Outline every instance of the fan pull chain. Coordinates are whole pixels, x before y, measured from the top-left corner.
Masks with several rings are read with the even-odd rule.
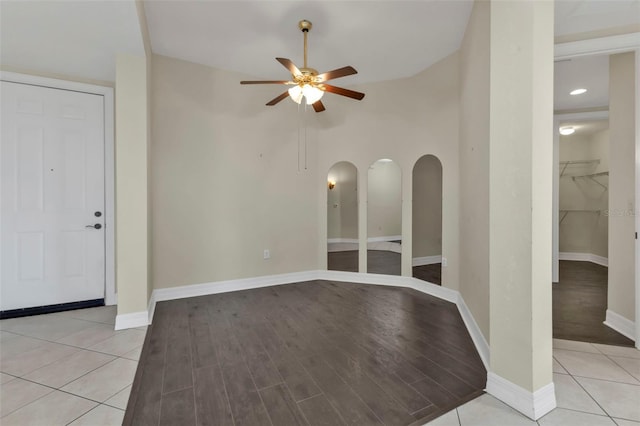
[[[307,153],[308,149],[307,134],[307,119],[306,121],[307,111],[308,106],[305,102],[304,113],[304,152],[305,156],[304,161],[304,167],[305,171],[308,170],[307,165],[307,158],[308,154]]]
[[[297,131],[298,135],[297,142],[297,171],[299,172],[301,171],[300,166],[300,143],[301,127],[301,123],[300,112],[301,106],[302,105],[298,104],[298,109],[297,113],[298,117],[297,124]]]

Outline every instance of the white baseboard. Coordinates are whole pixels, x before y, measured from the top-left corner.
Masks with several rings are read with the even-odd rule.
[[[484,365],[486,370],[489,371],[490,366],[489,362],[490,358],[490,349],[487,341],[460,293],[458,293],[457,306],[464,322]]]
[[[564,252],[560,252],[558,256],[558,260],[581,261],[591,262],[603,266],[608,267],[608,258],[590,253]]]
[[[606,314],[606,320],[602,323],[628,338],[635,341],[635,323],[620,315],[611,310],[607,309]]]
[[[340,243],[344,243],[359,244],[359,240],[356,238],[328,238],[327,243],[328,241],[328,244]]]
[[[401,241],[403,236],[399,235],[394,235],[392,236],[387,236],[373,237],[367,238],[367,243],[374,242],[382,242]]]
[[[154,312],[155,314],[156,302],[156,298],[155,291],[154,291],[149,299],[147,313],[148,311],[148,324],[151,324],[153,320]]]
[[[355,251],[359,251],[359,244],[350,242],[329,242],[327,246],[328,252],[334,252]]]
[[[490,394],[533,420],[537,420],[554,409],[556,405],[555,390],[553,382],[550,383],[534,392],[529,391],[492,372],[488,372],[487,377],[487,386],[486,391]]]
[[[442,261],[442,256],[440,255],[433,255],[435,256],[415,257],[412,260],[412,266],[423,266],[433,264],[441,263]]]
[[[357,283],[411,288],[453,303],[457,303],[459,292],[431,283],[411,277],[401,276],[395,276],[380,274],[350,272],[338,271],[328,271],[322,270],[317,272],[317,279]]]
[[[318,279],[317,271],[305,271],[283,274],[232,280],[206,283],[159,289],[154,290],[152,296],[155,302],[222,293],[257,288],[308,281]]]
[[[377,250],[393,252],[402,254],[402,246],[400,243],[388,241],[375,241],[373,242],[367,242],[367,250]]]
[[[145,326],[150,324],[150,319],[148,311],[142,311],[126,314],[120,314],[116,316],[115,326],[115,330],[120,330]],[[155,303],[154,306],[155,309]]]

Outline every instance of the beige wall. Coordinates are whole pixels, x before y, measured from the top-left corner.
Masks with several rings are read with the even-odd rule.
[[[458,118],[457,55],[452,55],[414,78],[360,86],[367,95],[361,103],[328,94],[324,100],[327,110],[321,114],[307,113],[308,170],[297,171],[298,158],[297,105],[285,101],[270,109],[263,104],[278,93],[272,86],[241,87],[238,83],[246,76],[155,55],[153,64],[152,143],[152,269],[156,288],[315,269],[326,265],[327,170],[338,161],[350,161],[357,167],[360,192],[359,226],[361,242],[366,236],[366,206],[367,170],[379,158],[391,158],[402,168],[402,194],[411,194],[411,171],[417,159],[426,154],[435,154],[443,163],[444,198],[443,203],[443,254],[449,258],[450,266],[442,272],[445,285],[455,286],[457,282],[457,122]],[[403,195],[402,245],[407,248],[404,274],[411,275],[411,198]],[[271,260],[262,260],[263,249],[271,249]]]
[[[431,256],[441,256],[442,243],[442,167],[438,159],[432,156],[424,156],[418,160],[413,169],[413,192],[412,199],[413,210],[412,214],[413,220],[413,258]]]
[[[146,311],[148,300],[148,249],[147,162],[148,149],[147,78],[146,58],[120,54],[116,58],[115,113],[116,125],[115,159],[116,199],[116,278],[118,296],[118,315]]]
[[[609,184],[608,176],[602,176],[591,179],[584,177],[585,174],[604,172],[609,172],[609,130],[603,130],[596,133],[582,136],[577,134],[566,136],[560,136],[559,162],[568,161],[578,161],[599,160],[600,164],[586,165],[567,165],[566,169],[562,164],[560,168],[565,170],[559,182],[559,210],[588,210],[575,212],[561,213],[560,217],[564,216],[559,229],[559,252],[565,252],[593,254],[607,258],[608,236],[608,218],[606,214],[608,207],[608,190],[593,181],[599,182],[607,188]],[[601,213],[593,213],[594,209]]]
[[[610,81],[609,85],[610,107],[610,162],[612,166],[610,172],[609,221],[609,251],[612,255],[609,260],[608,293],[608,309],[631,321],[635,321],[635,225],[634,221],[635,207],[635,100],[636,89],[635,84],[635,53],[610,55]]]
[[[460,223],[460,291],[486,339],[490,339],[489,320],[489,95],[489,51],[490,2],[475,1],[460,51],[460,170]]]
[[[443,232],[442,253],[448,260],[448,267],[443,268],[443,284],[457,289],[458,277],[458,151],[458,57],[455,53],[426,70],[411,78],[365,85],[354,88],[366,92],[366,97],[360,102],[327,94],[323,100],[328,110],[315,118],[313,137],[318,150],[317,166],[319,170],[327,170],[338,161],[348,161],[357,166],[360,191],[359,225],[360,233],[360,272],[366,271],[367,205],[368,167],[379,159],[386,158],[394,160],[400,167],[402,174],[402,274],[411,277],[412,245],[412,172],[415,162],[424,155],[433,154],[442,162],[443,174]],[[316,183],[322,215],[326,214],[326,175],[322,172]],[[322,242],[319,251],[320,265],[326,266],[326,224],[321,223],[318,232]]]
[[[326,196],[326,167],[319,172],[312,162],[315,157],[315,141],[309,140],[309,169],[304,171],[304,157],[298,172],[298,139],[297,106],[292,102],[283,102],[275,107],[266,107],[264,103],[280,92],[273,86],[239,86],[245,76],[161,56],[153,56],[152,89],[153,136],[151,157],[152,175],[152,266],[155,288],[160,288],[317,269],[318,224],[326,221],[326,203],[319,209],[317,192]],[[263,260],[263,249],[270,249],[271,259]],[[326,234],[323,238],[323,251],[326,251]]]
[[[327,189],[327,213],[328,235],[328,239],[341,239],[358,240],[358,197],[357,170],[353,164],[346,162],[340,162],[332,166],[327,175],[327,182],[332,181],[337,183],[333,189]]]
[[[394,239],[402,234],[402,173],[400,168],[394,161],[377,161],[369,167],[368,171],[367,188],[367,218],[368,228],[367,237],[368,239],[380,237],[386,238],[393,237]]]

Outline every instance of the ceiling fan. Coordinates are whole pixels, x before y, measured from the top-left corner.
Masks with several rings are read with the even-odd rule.
[[[292,87],[267,103],[266,106],[273,106],[289,96],[295,102],[300,104],[304,96],[307,105],[312,105],[316,112],[320,112],[326,110],[321,101],[324,92],[328,92],[348,97],[353,99],[360,100],[364,98],[365,94],[363,93],[327,84],[325,82],[330,80],[355,74],[358,72],[351,66],[347,66],[320,74],[314,69],[307,66],[307,36],[312,27],[312,22],[305,20],[301,20],[298,25],[304,35],[304,67],[298,68],[291,60],[284,58],[277,58],[275,59],[292,73],[292,80],[262,81],[241,81],[240,84],[275,84],[292,85]]]

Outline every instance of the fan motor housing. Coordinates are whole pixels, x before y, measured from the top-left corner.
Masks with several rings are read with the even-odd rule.
[[[312,24],[310,21],[306,20],[301,20],[298,25],[301,31],[306,32],[307,32],[312,29]]]

